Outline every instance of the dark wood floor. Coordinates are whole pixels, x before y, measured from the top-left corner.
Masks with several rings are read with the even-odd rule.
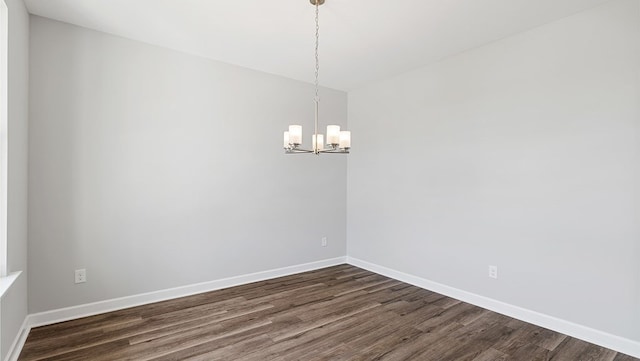
[[[629,361],[637,359],[545,329],[348,265],[343,265],[325,269],[138,307],[33,329],[18,360],[24,361],[39,360],[159,360],[256,360],[476,360],[562,360],[581,361],[594,360]]]

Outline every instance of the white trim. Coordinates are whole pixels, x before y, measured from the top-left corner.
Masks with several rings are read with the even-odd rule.
[[[567,335],[629,355],[640,358],[640,342],[618,336],[544,314],[509,304],[442,284],[379,265],[348,256],[347,263],[418,287],[442,294],[483,308]]]
[[[9,80],[8,61],[8,9],[5,1],[0,1],[0,23],[2,27],[0,30],[0,277],[7,276],[8,271],[7,222],[8,215],[7,210],[8,149],[8,84]]]
[[[31,329],[28,325],[28,321],[29,319],[27,315],[20,329],[20,331],[13,343],[9,349],[9,351],[5,360],[8,361],[17,361]]]
[[[4,295],[6,293],[19,277],[21,275],[22,271],[18,271],[10,274],[4,277],[0,277],[0,300]]]
[[[147,304],[221,289],[290,275],[319,269],[346,263],[346,257],[335,258],[259,272],[190,285],[108,300],[64,308],[28,315],[28,327],[37,327],[70,320]]]

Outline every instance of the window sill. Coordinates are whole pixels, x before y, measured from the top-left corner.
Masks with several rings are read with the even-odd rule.
[[[4,277],[0,277],[0,297],[1,299],[8,290],[9,290],[14,283],[19,277],[21,275],[22,271],[17,271],[19,272],[14,272]]]

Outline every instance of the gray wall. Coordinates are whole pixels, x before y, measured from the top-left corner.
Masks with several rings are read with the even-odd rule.
[[[593,9],[458,55],[429,66],[349,92],[349,122],[356,144],[348,165],[348,255],[420,277],[635,340],[640,340],[640,130],[640,0],[617,0]],[[488,279],[488,265],[499,266],[499,280]]]
[[[29,312],[37,312],[342,256],[346,253],[346,158],[333,156],[292,156],[282,154],[282,133],[289,124],[301,123],[305,128],[305,143],[310,142],[313,117],[313,85],[200,58],[42,18],[31,17],[31,36],[29,162]],[[321,118],[346,125],[347,94],[322,88]],[[88,283],[74,286],[73,277],[76,268],[87,268]],[[321,236],[328,236],[329,247],[321,247]]]
[[[23,271],[22,275],[2,299],[1,306],[1,328],[0,359],[4,359],[8,349],[16,337],[27,313],[27,170],[28,108],[29,16],[21,0],[5,0],[9,13],[8,97],[8,191],[7,258],[8,272]]]

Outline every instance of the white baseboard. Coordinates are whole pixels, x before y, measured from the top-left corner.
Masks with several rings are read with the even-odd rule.
[[[147,304],[240,285],[246,284],[319,269],[346,263],[435,292],[502,314],[549,329],[626,354],[640,358],[640,342],[631,340],[557,318],[468,292],[412,275],[352,257],[340,257],[320,261],[292,266],[175,288],[76,306],[28,315],[23,324],[22,329],[9,351],[6,361],[16,361],[22,349],[31,328]]]
[[[435,292],[514,318],[586,341],[604,347],[629,355],[640,358],[640,342],[635,341],[601,331],[544,314],[509,304],[452,287],[402,272],[352,257],[347,257],[347,263],[415,286]]]
[[[94,315],[152,303],[221,289],[280,277],[298,273],[310,271],[346,263],[346,257],[335,258],[259,272],[201,283],[130,296],[91,303],[27,315],[27,324],[29,328],[47,325]]]
[[[5,359],[7,361],[17,361],[21,351],[26,341],[28,335],[31,328],[28,325],[28,315],[23,322],[19,332],[11,346]]]

